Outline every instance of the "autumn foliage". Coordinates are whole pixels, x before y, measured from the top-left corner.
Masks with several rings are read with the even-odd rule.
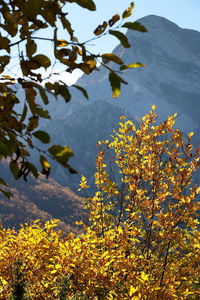
[[[0,295],[6,299],[13,295],[16,279],[16,266],[20,266],[20,275],[18,281],[22,282],[27,299],[200,299],[200,237],[198,216],[199,212],[199,200],[200,187],[196,186],[199,163],[199,149],[195,150],[190,142],[192,133],[185,138],[180,130],[174,128],[176,115],[168,117],[166,121],[158,124],[154,105],[150,112],[137,127],[122,116],[119,129],[113,133],[112,141],[103,141],[98,143],[99,150],[97,155],[95,179],[97,191],[93,197],[87,197],[85,201],[90,213],[90,223],[83,234],[76,236],[71,234],[63,238],[61,231],[54,230],[57,221],[47,222],[43,228],[38,221],[29,226],[22,226],[20,231],[1,229],[0,234]],[[80,188],[86,190],[88,187],[86,178],[82,177]],[[78,221],[77,225],[82,226]]]

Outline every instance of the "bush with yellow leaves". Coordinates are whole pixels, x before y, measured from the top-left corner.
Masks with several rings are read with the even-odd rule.
[[[176,116],[169,117],[165,122],[156,124],[157,116],[154,112],[154,105],[149,114],[145,116],[138,130],[131,121],[127,121],[122,116],[119,130],[113,134],[112,141],[99,142],[99,150],[96,162],[96,168],[95,179],[97,187],[97,193],[92,197],[86,198],[86,205],[90,212],[90,223],[83,234],[76,236],[72,234],[65,237],[54,229],[56,221],[47,222],[43,228],[37,220],[30,226],[22,226],[19,232],[2,228],[0,232],[0,295],[2,299],[9,299],[13,293],[13,284],[16,280],[14,271],[17,262],[21,262],[21,273],[19,281],[24,284],[24,296],[28,299],[200,299],[200,239],[198,215],[200,206],[198,199],[200,188],[194,184],[195,174],[199,167],[199,159],[200,149],[194,150],[190,142],[192,134],[191,132],[185,142],[179,130],[173,128]],[[82,177],[80,188],[84,190],[88,188],[86,177]]]

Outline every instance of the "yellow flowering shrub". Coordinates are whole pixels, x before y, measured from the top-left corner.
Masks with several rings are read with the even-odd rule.
[[[20,266],[20,274],[17,278],[19,284],[24,284],[25,295],[26,299],[198,299],[200,295],[200,257],[199,208],[198,196],[200,189],[195,183],[195,173],[199,167],[199,149],[194,150],[190,142],[192,134],[191,132],[185,142],[179,130],[173,128],[176,116],[170,116],[164,123],[156,124],[157,116],[154,112],[154,106],[150,113],[144,117],[142,122],[137,129],[131,121],[126,121],[125,117],[121,117],[119,130],[113,133],[112,142],[106,141],[99,142],[99,149],[96,161],[95,181],[97,186],[97,191],[93,197],[89,197],[85,200],[90,213],[90,223],[88,228],[81,222],[75,223],[85,228],[85,232],[77,236],[70,234],[64,238],[61,231],[56,231],[56,220],[48,221],[43,227],[38,220],[31,225],[22,226],[18,232],[13,229],[0,229],[0,299],[10,299],[16,289],[16,266]],[[88,188],[87,179],[83,176],[79,187],[84,190]]]

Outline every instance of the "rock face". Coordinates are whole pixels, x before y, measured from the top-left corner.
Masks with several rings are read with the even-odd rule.
[[[94,170],[94,162],[96,154],[96,143],[99,139],[108,138],[112,131],[117,125],[121,114],[129,115],[130,118],[141,117],[148,112],[154,103],[157,107],[156,112],[159,114],[160,120],[166,119],[169,114],[178,113],[176,126],[185,132],[192,131],[198,132],[200,125],[200,34],[199,32],[180,28],[175,24],[161,17],[151,15],[138,20],[138,21],[145,25],[149,32],[144,33],[128,30],[127,36],[132,46],[130,49],[125,49],[120,45],[113,51],[126,63],[143,62],[147,68],[139,68],[127,71],[125,75],[128,85],[123,85],[119,98],[113,99],[111,93],[108,78],[108,72],[105,68],[101,68],[93,73],[89,76],[85,75],[80,78],[77,83],[87,89],[90,98],[88,102],[77,92],[73,91],[73,97],[71,102],[64,107],[62,104],[52,108],[54,123],[51,130],[55,138],[54,142],[58,142],[69,145],[73,149],[75,156],[71,163],[80,173],[84,173],[91,182]],[[61,177],[60,168],[58,168],[53,175],[56,180],[71,187],[75,190],[81,176],[69,176],[63,172]]]
[[[47,107],[52,117],[52,121],[46,120],[40,123],[41,129],[46,129],[50,132],[53,144],[67,145],[73,149],[74,157],[70,162],[71,166],[77,169],[79,175],[70,175],[67,171],[53,163],[52,176],[55,180],[64,186],[69,186],[76,194],[82,173],[87,177],[90,185],[94,188],[95,157],[97,153],[96,142],[101,139],[108,139],[114,128],[117,128],[120,116],[125,115],[132,119],[139,117],[139,119],[148,112],[153,104],[157,105],[157,112],[162,121],[170,114],[178,113],[176,126],[186,133],[190,131],[199,132],[200,124],[200,33],[192,30],[182,29],[175,24],[161,17],[150,15],[139,20],[148,30],[147,34],[129,30],[127,36],[132,46],[129,50],[119,45],[114,51],[125,63],[143,62],[147,68],[138,68],[126,71],[124,79],[129,82],[127,86],[123,85],[119,98],[113,100],[108,79],[108,72],[104,67],[94,72],[90,76],[84,75],[78,80],[77,84],[84,87],[88,92],[90,100],[84,99],[81,93],[71,87],[72,99],[67,105],[62,99],[54,100],[50,94],[50,102]],[[199,134],[196,135],[195,143],[199,143]],[[34,160],[39,160],[35,155]],[[45,207],[41,207],[44,212]],[[48,213],[53,214],[47,209]]]
[[[129,50],[119,46],[113,51],[127,63],[139,61],[143,63],[148,67],[135,69],[127,72],[125,78],[129,82],[128,86],[123,86],[121,94],[117,100],[112,100],[109,85],[106,81],[107,71],[103,70],[89,77],[83,76],[77,84],[84,85],[92,96],[92,100],[103,99],[116,105],[127,109],[131,115],[141,117],[149,110],[152,104],[157,105],[157,110],[161,118],[165,118],[169,114],[177,112],[179,114],[177,124],[182,130],[187,130],[188,126],[192,129],[199,127],[199,117],[200,107],[199,103],[200,91],[200,33],[192,30],[182,29],[175,24],[161,17],[151,15],[138,20],[148,28],[147,34],[129,30],[127,36],[132,46]],[[101,91],[104,91],[103,95]]]

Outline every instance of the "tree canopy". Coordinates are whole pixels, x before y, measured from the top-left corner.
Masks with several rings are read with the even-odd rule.
[[[47,145],[50,141],[49,133],[38,129],[41,118],[51,119],[49,111],[45,107],[49,101],[48,97],[51,92],[55,97],[62,96],[67,103],[71,100],[71,95],[67,85],[62,80],[52,81],[53,68],[58,62],[66,67],[66,72],[72,73],[75,69],[79,69],[88,75],[97,69],[97,63],[109,70],[109,79],[112,90],[113,97],[118,97],[121,84],[127,84],[122,75],[126,69],[145,66],[138,62],[125,65],[121,58],[111,53],[106,53],[99,55],[91,53],[87,48],[88,41],[80,42],[78,38],[74,36],[73,26],[68,19],[68,6],[73,3],[93,12],[96,8],[94,1],[59,0],[55,1],[49,0],[14,0],[10,1],[0,0],[0,25],[1,29],[0,38],[0,132],[0,159],[8,159],[10,170],[16,180],[22,176],[27,181],[27,176],[30,172],[37,178],[38,170],[29,160],[30,153],[29,148],[39,151],[40,155],[40,162],[43,174],[49,175],[51,167],[48,159],[52,158],[65,167],[72,173],[77,172],[69,165],[68,161],[73,155],[73,151],[66,146],[54,145],[45,150],[37,148],[34,142],[34,137]],[[130,17],[134,6],[134,2],[120,15],[116,14],[93,30],[94,34],[90,41],[105,35],[111,35],[117,38],[123,47],[129,48],[130,44],[126,36],[120,31],[121,27],[144,32],[148,30],[138,22],[126,22],[126,18]],[[38,51],[38,43],[42,40],[48,42],[52,46],[53,60],[47,56],[46,51]],[[9,72],[13,64],[13,58],[18,59],[19,71],[16,75]],[[11,194],[6,190],[7,183],[0,177],[1,190],[8,198]],[[88,99],[87,91],[82,86],[72,85],[77,89]],[[20,86],[25,92],[25,99],[19,99],[17,92]],[[16,112],[16,103],[24,102],[22,112]],[[116,70],[109,67],[110,60],[116,64]],[[51,36],[46,37],[45,32],[47,28],[51,29]],[[42,68],[47,71],[48,76],[42,76]],[[37,99],[39,95],[44,105],[39,104]]]
[[[0,295],[6,299],[11,295],[15,295],[17,289],[28,299],[161,299],[199,299],[200,291],[200,268],[199,264],[200,246],[199,213],[200,206],[199,199],[200,187],[194,183],[194,176],[200,165],[199,155],[200,149],[193,149],[190,141],[192,133],[188,133],[188,138],[184,139],[181,131],[173,128],[175,121],[175,116],[169,116],[165,122],[155,124],[157,116],[153,111],[154,107],[151,112],[143,118],[143,122],[137,128],[133,122],[122,117],[118,130],[114,133],[111,141],[100,141],[99,146],[95,176],[97,192],[85,200],[90,216],[90,222],[87,227],[82,221],[76,221],[77,226],[83,229],[83,233],[75,237],[72,233],[63,238],[62,232],[55,229],[57,221],[53,220],[48,221],[43,227],[37,219],[31,226],[25,225],[17,232],[13,229],[0,229]],[[80,188],[87,190],[87,180],[83,176]]]

